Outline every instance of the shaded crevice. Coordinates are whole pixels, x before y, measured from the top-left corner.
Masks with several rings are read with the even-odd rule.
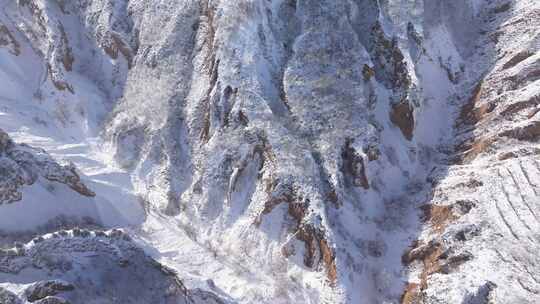
[[[502,68],[506,70],[512,68],[535,54],[530,51],[526,50],[520,52],[515,55],[504,64]]]
[[[204,108],[203,113],[203,127],[200,134],[200,138],[203,143],[207,143],[210,138],[211,125],[212,115],[212,106],[211,101],[212,97],[212,93],[216,85],[218,79],[219,59],[217,61],[212,63],[212,68],[210,76],[210,83],[204,98],[201,102]]]
[[[352,146],[352,141],[349,139],[347,139],[341,151],[341,159],[342,157],[341,166],[341,172],[343,173],[345,181],[345,185],[348,187],[361,187],[367,190],[370,188],[369,182],[366,173],[366,165],[364,160],[362,156],[360,156]]]
[[[283,23],[283,29],[273,29],[278,36],[283,36],[282,45],[284,52],[283,59],[283,63],[278,72],[278,76],[277,83],[278,81],[279,98],[289,113],[291,112],[291,107],[289,103],[286,91],[285,75],[289,62],[294,56],[293,46],[297,38],[301,34],[300,21],[296,15],[298,10],[297,0],[285,0],[282,4],[278,13],[280,19]]]

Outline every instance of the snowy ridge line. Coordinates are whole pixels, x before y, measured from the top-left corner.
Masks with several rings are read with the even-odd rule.
[[[83,228],[75,228],[70,230],[60,230],[56,232],[46,234],[37,237],[33,239],[25,245],[24,245],[26,249],[30,249],[34,245],[48,239],[58,239],[81,238],[89,238],[121,240],[131,242],[132,240],[128,233],[126,233],[124,229],[115,229],[99,231],[85,229]]]
[[[109,240],[114,241],[119,240],[127,242],[132,242],[131,237],[123,229],[100,230],[98,231],[81,228],[75,228],[70,230],[59,230],[59,231],[38,236],[29,241],[25,244],[21,244],[16,242],[12,248],[8,248],[0,249],[0,255],[5,255],[9,256],[11,253],[18,252],[21,250],[31,250],[38,244],[48,240],[76,240],[74,239],[82,240],[86,239],[101,240]]]

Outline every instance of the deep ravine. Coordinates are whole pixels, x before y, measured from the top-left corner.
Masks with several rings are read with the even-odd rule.
[[[534,303],[540,300],[540,263],[537,256],[540,226],[540,4],[533,0],[155,0],[0,0],[0,303],[300,303]],[[137,286],[135,293],[117,291],[128,287]]]

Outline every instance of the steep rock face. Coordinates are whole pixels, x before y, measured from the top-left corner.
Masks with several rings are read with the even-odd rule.
[[[15,55],[19,55],[20,53],[20,46],[10,31],[4,24],[0,24],[0,46],[4,48],[7,48],[11,54]]]
[[[531,1],[490,3],[478,17],[483,20],[480,30],[483,34],[478,43],[482,52],[476,54],[469,60],[478,64],[480,72],[473,73],[465,85],[472,87],[457,122],[456,152],[450,158],[451,165],[443,173],[440,167],[431,178],[435,184],[432,197],[425,206],[431,211],[425,217],[426,225],[420,239],[403,258],[406,264],[413,264],[413,281],[404,295],[406,303],[505,303],[529,303],[538,301],[539,284],[537,251],[539,226],[538,213],[540,170],[539,166],[537,80],[540,25],[540,8]]]
[[[23,145],[16,145],[9,137],[7,133],[0,129],[0,152],[2,157],[0,160],[2,173],[0,191],[0,204],[6,203],[7,204],[22,200],[22,192],[18,189],[25,185],[33,185],[39,178],[43,178],[49,181],[61,183],[66,185],[76,192],[84,196],[90,197],[94,197],[95,193],[90,190],[87,186],[83,184],[74,166],[63,166],[54,161],[45,151],[33,148]]]
[[[93,201],[96,194],[84,184],[75,166],[71,164],[61,165],[49,155],[46,151],[23,144],[16,143],[0,128],[0,232],[26,231],[58,219],[59,216],[67,216],[78,222],[89,222],[100,223],[101,219]]]
[[[437,112],[450,99],[453,83],[448,74],[459,74],[459,51],[456,46],[441,55],[446,44],[453,44],[453,36],[446,31],[458,31],[451,22],[434,21],[422,23],[423,14],[432,14],[438,7],[423,11],[423,5],[405,16],[391,12],[389,3],[379,4],[375,1],[242,1],[234,4],[224,1],[183,2],[182,12],[198,18],[173,17],[175,27],[183,29],[170,34],[175,38],[161,40],[158,45],[170,52],[157,55],[157,66],[136,64],[128,76],[128,87],[107,128],[107,135],[117,146],[117,158],[136,171],[139,189],[149,203],[189,228],[194,240],[222,256],[231,256],[266,273],[273,273],[268,288],[274,293],[265,300],[287,302],[307,298],[297,292],[308,284],[320,291],[309,294],[317,301],[344,302],[362,298],[368,301],[399,299],[402,287],[400,253],[408,246],[410,233],[414,233],[412,199],[436,158],[440,138],[453,119]],[[156,41],[144,33],[153,27],[142,28],[144,20],[132,13],[141,48]],[[427,51],[417,31],[432,31],[432,49]],[[130,2],[128,10],[143,9],[135,2]],[[363,67],[374,70],[373,77],[366,77]],[[254,284],[247,283],[256,295],[261,292]],[[430,119],[440,120],[432,130]],[[125,149],[129,143],[135,143],[136,149]],[[473,25],[470,19],[458,26]],[[283,286],[296,286],[286,293]],[[165,6],[156,9],[166,15]],[[164,38],[170,35],[166,24]],[[141,75],[150,75],[141,83]],[[174,59],[174,66],[165,63]]]
[[[253,0],[93,1],[0,1],[0,55],[4,63],[1,75],[14,86],[2,90],[3,122],[15,136],[50,134],[57,142],[98,142],[87,155],[65,152],[65,145],[53,150],[83,164],[97,196],[113,202],[120,197],[136,203],[120,205],[126,210],[144,202],[147,222],[133,229],[145,242],[156,247],[158,257],[190,280],[189,284],[225,293],[242,303],[377,303],[381,302],[474,303],[498,296],[501,301],[517,301],[536,291],[534,274],[509,284],[502,278],[515,276],[522,269],[534,273],[534,258],[523,249],[535,243],[538,167],[538,5],[532,0],[498,1]],[[479,262],[484,254],[511,262],[493,278],[486,278],[492,267]],[[496,222],[505,209],[514,210],[517,217]],[[510,242],[498,257],[491,255],[498,242]],[[16,173],[6,180],[8,185],[21,185]],[[517,284],[524,290],[514,297],[509,293]],[[505,222],[512,232],[508,236],[499,224]],[[23,196],[19,206],[28,205],[28,196]],[[36,127],[32,132],[20,127],[25,124]],[[460,277],[467,277],[470,285],[461,284]],[[104,162],[108,171],[95,171]],[[200,279],[212,279],[203,285]]]

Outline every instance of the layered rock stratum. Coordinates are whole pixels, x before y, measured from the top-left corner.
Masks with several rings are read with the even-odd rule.
[[[0,300],[10,303],[537,303],[540,299],[540,163],[540,3],[535,0],[119,0],[0,0],[0,235]]]

